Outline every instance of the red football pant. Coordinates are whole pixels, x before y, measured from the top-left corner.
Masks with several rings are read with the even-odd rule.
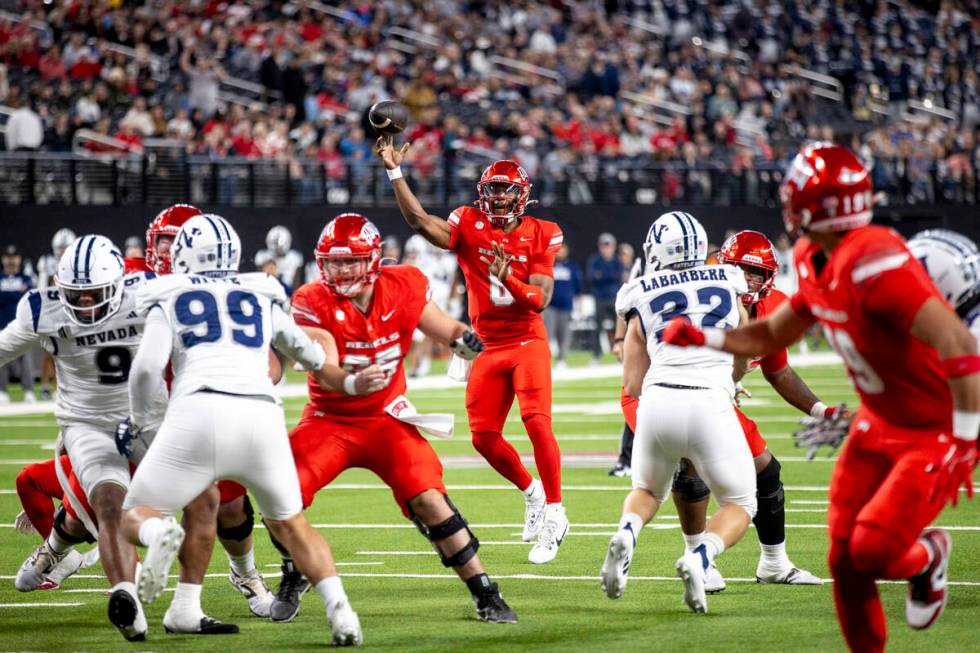
[[[55,509],[54,502],[55,498],[61,502],[63,493],[57,478],[54,466],[54,460],[30,464],[23,468],[16,478],[16,489],[22,506],[31,523],[42,537],[46,539],[53,528],[54,514]],[[61,462],[70,470],[69,456],[64,455]]]
[[[859,653],[885,651],[886,623],[875,583],[875,579],[907,579],[920,573],[928,563],[928,550],[917,540],[923,529],[933,521],[942,509],[945,497],[932,503],[927,500],[937,477],[924,470],[945,448],[938,440],[938,432],[905,429],[891,425],[862,407],[857,412],[842,454],[835,467],[831,483],[828,522],[830,538],[829,565],[834,581],[835,604],[842,631],[850,649]]]
[[[545,339],[532,339],[523,345],[517,344],[487,348],[474,360],[466,392],[466,407],[474,447],[490,464],[495,470],[522,490],[527,489],[533,479],[523,464],[515,448],[503,438],[503,427],[516,395],[520,407],[521,417],[533,446],[535,463],[543,484],[547,503],[561,502],[561,454],[551,424],[551,394],[552,390],[549,345]]]
[[[307,408],[299,423],[290,434],[290,442],[298,473],[304,508],[311,506],[315,494],[345,470],[354,467],[365,468],[375,473],[391,488],[396,501],[406,516],[411,516],[407,505],[409,500],[427,490],[434,489],[446,495],[442,464],[429,442],[422,437],[414,426],[401,422],[386,414],[368,417],[344,417],[324,414]]]
[[[247,491],[245,487],[236,482],[228,480],[219,480],[217,484],[220,495],[219,503],[223,504],[234,500],[245,495]]]
[[[754,458],[762,454],[767,449],[767,444],[756,423],[745,415],[737,405],[734,408],[737,417],[742,428],[752,456]]]
[[[636,432],[637,415],[637,411],[639,400],[634,398],[627,394],[624,387],[621,390],[621,407],[624,418],[631,431]]]

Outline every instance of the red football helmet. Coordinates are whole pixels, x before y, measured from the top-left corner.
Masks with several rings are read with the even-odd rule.
[[[816,143],[805,146],[795,158],[787,171],[780,189],[786,229],[790,234],[798,235],[802,230],[835,232],[852,230],[870,223],[872,216],[873,197],[869,171],[862,161],[850,150],[842,146],[825,143]]]
[[[171,258],[169,249],[162,252],[158,252],[158,242],[160,237],[167,237],[171,243],[182,225],[192,217],[203,214],[200,210],[188,204],[175,204],[161,211],[150,224],[146,232],[146,244],[145,257],[148,268],[158,274],[169,274],[171,270]]]
[[[504,227],[513,220],[523,215],[528,203],[532,185],[526,171],[516,162],[509,159],[495,162],[484,170],[478,183],[479,207],[488,217],[495,227]]]
[[[365,286],[374,282],[379,274],[382,248],[382,239],[378,228],[364,216],[356,213],[344,213],[331,220],[322,231],[315,250],[315,256],[323,283],[335,293],[347,297],[357,296]]]
[[[750,230],[743,230],[730,237],[723,245],[718,254],[720,262],[739,266],[745,273],[750,292],[741,296],[743,303],[751,306],[770,294],[778,267],[773,244],[763,233]]]

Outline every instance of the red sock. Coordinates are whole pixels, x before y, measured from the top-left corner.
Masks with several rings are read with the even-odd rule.
[[[890,580],[899,580],[908,579],[921,573],[930,562],[930,551],[924,543],[918,540],[902,554],[902,555],[888,565],[884,571],[882,578]]]
[[[832,540],[829,555],[829,564],[834,582],[833,587],[835,605],[841,630],[849,648],[854,653],[880,653],[884,651],[887,634],[886,622],[874,578],[858,571],[850,556],[851,543],[846,540]]]
[[[547,503],[561,503],[561,454],[553,430],[550,416],[538,413],[526,416],[521,416],[534,449],[535,462],[545,493]]]
[[[497,472],[511,482],[521,490],[526,489],[534,479],[524,466],[516,449],[504,439],[500,432],[473,432],[472,437],[472,442],[475,448],[490,464]]]
[[[850,543],[850,554],[855,566],[863,573],[877,579],[900,580],[910,578],[920,573],[928,563],[930,553],[927,547],[916,539],[911,546],[905,544],[897,535],[871,523],[859,523],[852,532]]]
[[[28,518],[40,535],[46,539],[49,535],[53,527],[54,515],[54,504],[49,493],[43,487],[43,483],[39,483],[38,472],[46,463],[38,463],[26,466],[18,475],[16,479],[16,488],[23,508]],[[58,492],[60,497],[60,486]]]

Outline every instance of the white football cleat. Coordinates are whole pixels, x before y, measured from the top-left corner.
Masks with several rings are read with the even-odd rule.
[[[347,600],[343,600],[327,607],[327,614],[332,633],[332,646],[359,646],[363,640],[359,619]]]
[[[184,538],[184,529],[171,517],[164,520],[164,527],[160,529],[148,546],[146,554],[136,578],[137,593],[140,601],[146,604],[150,604],[155,601],[167,586],[170,569],[177,555]]]
[[[257,616],[265,618],[270,617],[271,607],[275,597],[266,584],[262,576],[257,569],[252,569],[248,574],[240,575],[234,569],[230,569],[229,580],[233,587],[247,599],[250,611]]]
[[[719,593],[725,590],[727,586],[725,581],[713,560],[705,572],[704,588],[706,594],[714,594]]]
[[[59,555],[45,541],[25,560],[18,571],[15,580],[15,588],[22,592],[33,591],[39,589],[48,581],[48,577],[57,565],[67,556],[67,552]]]
[[[944,610],[948,596],[947,569],[952,547],[951,538],[946,530],[935,528],[929,528],[919,538],[932,552],[932,559],[924,572],[910,579],[906,604],[906,619],[911,628],[921,630],[930,627],[941,615]]]
[[[683,600],[692,612],[705,614],[708,610],[705,588],[705,571],[700,553],[688,551],[678,559],[676,566],[677,574],[684,584],[684,593]]]
[[[528,557],[529,561],[535,564],[544,564],[554,559],[560,546],[567,534],[570,526],[564,508],[561,504],[551,504],[546,507],[542,528],[537,541],[530,551]]]
[[[621,528],[613,536],[610,541],[606,557],[601,570],[600,583],[602,589],[609,598],[614,599],[621,597],[626,588],[632,556],[635,548],[636,540],[631,528]]]
[[[82,568],[86,568],[100,561],[100,556],[98,546],[95,546],[83,554],[83,559]],[[137,561],[137,570],[140,563]]]
[[[533,479],[530,488],[530,492],[525,495],[526,508],[522,538],[523,542],[530,542],[538,535],[541,529],[546,505],[546,500],[543,486],[539,480]]]
[[[84,560],[84,556],[73,547],[51,571],[47,577],[47,581],[37,588],[38,590],[54,589],[58,588],[66,579],[79,571],[83,566]]]
[[[793,566],[776,570],[766,567],[761,560],[756,570],[756,579],[758,583],[767,584],[810,585],[820,585],[824,581],[810,572]]]

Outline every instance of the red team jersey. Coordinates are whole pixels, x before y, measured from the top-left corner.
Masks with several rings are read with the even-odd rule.
[[[146,262],[146,259],[142,257],[126,257],[124,260],[124,273],[127,274],[142,272],[153,272]]]
[[[909,329],[917,312],[930,297],[941,297],[922,267],[909,251],[901,237],[892,230],[877,226],[868,226],[845,233],[829,264],[820,247],[803,238],[794,247],[800,289],[791,299],[791,306],[798,315],[820,322],[829,341],[842,358],[863,405],[888,423],[907,429],[942,431],[951,427],[952,401],[947,381],[937,352],[910,334]]]
[[[311,378],[308,382],[310,401],[307,408],[330,415],[361,416],[378,415],[397,396],[406,392],[406,381],[402,360],[411,345],[413,333],[431,294],[427,279],[417,267],[397,265],[381,267],[374,289],[371,307],[367,314],[361,313],[349,299],[336,295],[319,280],[302,285],[292,296],[292,314],[298,325],[325,329],[334,337],[338,351],[340,365],[352,374],[375,363],[385,370],[389,378],[388,387],[369,395],[355,396],[325,390]]]
[[[546,329],[541,315],[523,303],[517,302],[499,280],[489,274],[487,264],[480,260],[480,256],[493,260],[492,241],[500,243],[507,254],[515,256],[511,266],[511,274],[524,283],[528,283],[531,274],[553,276],[554,257],[564,238],[558,224],[523,215],[520,225],[508,234],[494,227],[483,212],[473,207],[459,207],[451,213],[447,220],[451,228],[449,248],[455,252],[466,282],[470,319],[477,334],[487,347],[514,344],[519,340],[532,338],[547,339]]]
[[[790,298],[779,290],[772,288],[769,294],[754,305],[752,319],[761,320],[775,312],[777,308]],[[784,348],[763,357],[758,357],[752,360],[749,368],[759,367],[766,373],[770,374],[781,371],[788,365],[788,351]]]

